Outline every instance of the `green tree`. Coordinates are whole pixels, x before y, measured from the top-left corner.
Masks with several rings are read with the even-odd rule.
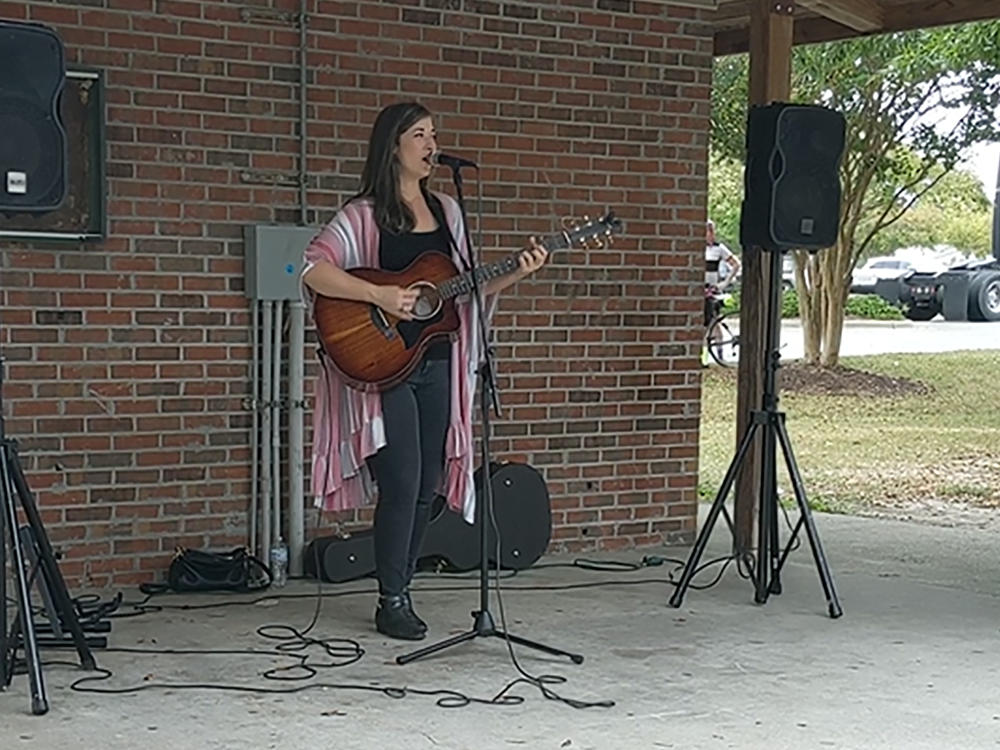
[[[1000,101],[1000,22],[989,22],[890,34],[795,48],[792,66],[792,101],[821,104],[843,113],[847,121],[847,141],[841,168],[842,201],[838,240],[834,246],[813,254],[796,251],[797,285],[803,322],[805,359],[809,362],[833,367],[838,363],[844,314],[852,270],[878,234],[899,221],[928,192],[955,168],[970,145],[999,139],[1000,129],[996,114]],[[713,147],[723,156],[743,161],[749,60],[743,55],[717,59],[713,92]]]
[[[900,247],[950,245],[964,252],[982,256],[988,255],[991,247],[992,205],[985,195],[982,184],[977,176],[965,170],[956,170],[942,176],[939,182],[929,190],[895,223],[876,233],[869,244],[866,256],[891,254]],[[938,166],[932,173],[942,169]]]
[[[719,155],[714,151],[710,154],[708,202],[709,215],[715,223],[717,239],[723,242],[731,249],[738,253],[740,213],[743,191],[743,164],[735,159]]]

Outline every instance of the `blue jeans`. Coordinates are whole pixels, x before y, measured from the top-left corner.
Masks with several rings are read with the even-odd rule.
[[[450,359],[424,359],[404,382],[381,393],[382,408],[387,444],[367,460],[380,490],[374,517],[374,544],[379,593],[383,595],[398,595],[406,589],[414,573],[433,501],[442,478],[446,435],[450,419]]]

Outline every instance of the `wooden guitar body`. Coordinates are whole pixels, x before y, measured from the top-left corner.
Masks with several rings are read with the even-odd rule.
[[[351,386],[368,390],[383,390],[403,381],[412,371],[429,345],[436,340],[455,337],[460,323],[453,298],[444,299],[438,292],[438,285],[456,276],[457,270],[452,260],[441,252],[426,252],[404,270],[396,272],[370,268],[350,269],[349,273],[378,285],[392,285],[417,289],[420,293],[413,310],[414,320],[408,321],[395,317],[372,304],[317,295],[314,307],[314,316],[321,346],[331,359],[335,368]]]

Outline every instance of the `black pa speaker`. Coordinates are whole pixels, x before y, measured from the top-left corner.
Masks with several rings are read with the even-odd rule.
[[[67,138],[60,118],[59,102],[65,78],[65,63],[63,45],[56,33],[44,26],[0,21],[0,156],[0,211],[10,213],[51,211],[61,206],[67,192]]]
[[[742,206],[740,240],[743,247],[758,246],[769,251],[816,250],[835,245],[839,224],[841,193],[839,169],[845,143],[846,122],[842,114],[820,106],[776,103],[751,108],[747,128],[747,158],[745,172],[745,198]]]

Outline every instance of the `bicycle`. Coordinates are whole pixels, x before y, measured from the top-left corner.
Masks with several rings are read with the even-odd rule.
[[[706,300],[711,302],[713,315],[705,333],[705,346],[710,357],[719,365],[725,367],[734,367],[738,364],[740,340],[739,333],[739,325],[740,313],[738,309],[721,312],[723,305],[723,295],[716,289],[706,291]]]

